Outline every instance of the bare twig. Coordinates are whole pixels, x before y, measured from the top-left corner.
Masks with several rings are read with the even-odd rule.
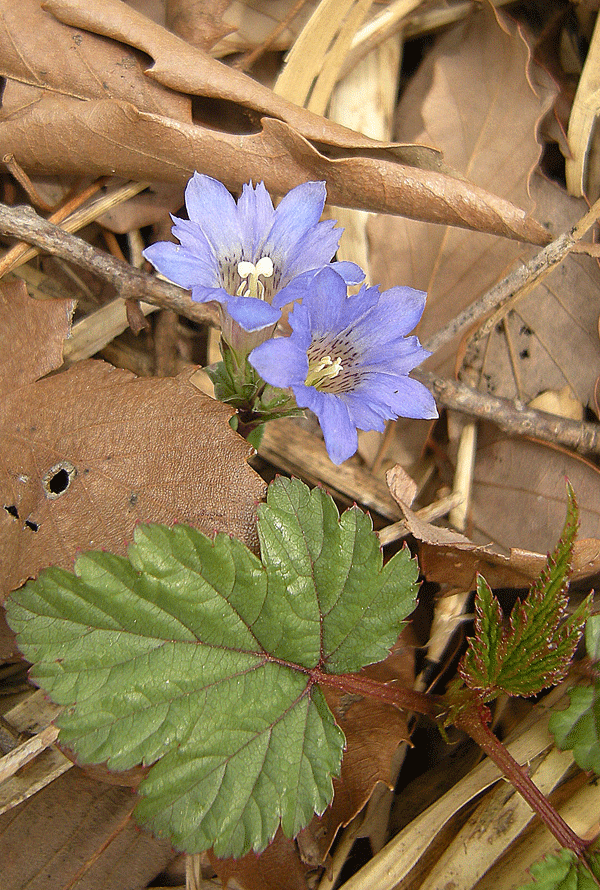
[[[435,352],[450,342],[458,335],[493,311],[498,309],[517,296],[521,296],[528,292],[543,279],[569,254],[600,215],[600,198],[585,215],[576,226],[560,236],[541,250],[529,261],[510,273],[501,281],[495,285],[480,298],[467,307],[423,344],[428,351]]]
[[[504,431],[512,435],[523,435],[562,445],[580,453],[593,453],[600,454],[600,424],[585,423],[528,408],[500,398],[474,390],[464,384],[454,380],[443,378],[421,369],[417,369],[411,374],[431,389],[439,404],[457,410],[470,416],[491,421]]]
[[[70,231],[76,231],[75,227],[69,227],[66,221],[69,217],[72,225],[77,226],[78,211],[87,200],[99,191],[107,181],[107,177],[101,177],[84,190],[76,194],[49,217],[49,221],[58,225],[64,222],[63,229]],[[4,255],[0,261],[0,278],[22,264],[27,262],[36,255],[36,251],[34,251],[26,244],[21,243],[16,245]],[[80,227],[88,223],[82,220]]]
[[[43,212],[51,212],[55,209],[43,199],[27,174],[15,159],[13,154],[9,153],[2,158],[2,161],[15,180],[19,183],[30,199],[32,203],[36,206]]]
[[[42,250],[70,261],[81,268],[86,269],[106,281],[110,282],[124,299],[140,299],[163,308],[172,309],[179,314],[199,322],[214,325],[218,324],[217,312],[211,304],[194,303],[188,293],[177,286],[142,272],[102,251],[98,250],[82,239],[65,231],[36,214],[31,207],[24,206],[12,208],[0,203],[0,232],[17,237]]]

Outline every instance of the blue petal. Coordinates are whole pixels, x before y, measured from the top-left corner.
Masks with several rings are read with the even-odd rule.
[[[309,182],[298,186],[286,194],[275,211],[272,228],[265,241],[264,248],[274,260],[273,251],[277,256],[280,267],[287,268],[289,257],[296,258],[296,246],[317,223],[321,215],[324,205],[326,193],[324,182]],[[309,264],[298,270],[298,272],[311,268]]]
[[[308,311],[306,307],[302,305],[296,305],[292,313],[288,316],[288,320],[293,332],[292,337],[294,342],[301,348],[307,351],[312,341],[312,333]]]
[[[242,236],[236,203],[231,195],[224,185],[211,177],[202,174],[194,173],[185,190],[185,200],[189,218],[200,226],[208,240],[215,248],[219,255],[230,248],[242,242]]]
[[[384,340],[369,343],[362,357],[362,365],[371,371],[399,375],[406,375],[430,356],[430,352],[422,348],[417,337],[413,336],[388,342]]]
[[[369,345],[372,332],[371,320],[373,312],[380,298],[379,288],[375,287],[368,288],[363,286],[358,293],[348,296],[343,304],[336,334],[345,334],[347,339],[356,344],[360,353],[364,352]]]
[[[347,285],[356,285],[361,283],[365,278],[365,273],[359,265],[349,261],[338,261],[331,263],[331,267],[343,278]]]
[[[339,329],[339,320],[347,299],[347,288],[341,277],[330,268],[326,267],[315,276],[303,300],[303,305],[308,313],[310,328],[316,336],[330,333],[335,334]]]
[[[328,454],[332,461],[338,465],[350,457],[356,452],[358,445],[357,431],[349,416],[348,408],[340,399],[333,395],[329,394],[317,416],[323,433]]]
[[[171,281],[185,288],[190,289],[196,284],[203,283],[208,286],[215,286],[215,269],[206,263],[204,259],[196,256],[183,247],[172,242],[158,242],[143,250],[143,256],[163,275]]]
[[[363,341],[365,351],[369,350],[382,356],[387,348],[394,350],[397,344],[402,342],[405,335],[415,327],[421,317],[425,300],[425,293],[408,288],[395,288],[378,295],[371,311],[354,324],[354,336],[357,342]],[[408,292],[401,295],[397,292]],[[367,289],[368,292],[375,289]]]
[[[384,403],[379,404],[373,401],[367,401],[363,393],[354,391],[342,394],[340,398],[347,406],[351,418],[356,427],[363,430],[375,430],[381,432],[385,429],[385,421],[395,416],[388,405]]]
[[[259,182],[254,189],[251,183],[244,185],[240,198],[237,205],[239,220],[244,242],[244,259],[255,263],[260,257],[258,253],[273,223],[275,213],[272,201],[263,183]]]
[[[423,384],[409,377],[402,377],[397,379],[394,387],[394,391],[390,396],[390,406],[397,416],[412,418],[431,419],[437,418],[438,414],[435,401],[431,393]]]
[[[202,303],[206,302],[215,301],[225,305],[230,298],[230,295],[221,287],[208,287],[201,285],[194,285],[191,289],[191,296],[193,301]]]
[[[290,244],[282,256],[281,263],[285,269],[286,278],[290,278],[310,269],[319,269],[328,264],[338,248],[342,229],[334,228],[335,222],[331,220],[326,220],[316,224],[308,231],[298,233],[298,238],[295,244]]]
[[[272,385],[284,388],[305,380],[308,372],[308,361],[305,351],[299,348],[288,338],[270,339],[252,350],[248,358],[251,365],[256,369],[263,379]]]
[[[313,279],[318,273],[319,269],[311,269],[311,270],[300,274],[294,278],[291,282],[279,290],[274,296],[272,300],[272,305],[277,308],[281,308],[286,305],[295,301],[304,299]]]
[[[259,299],[252,297],[228,296],[226,302],[227,312],[244,330],[250,332],[271,326],[277,322],[281,315],[280,311],[274,308],[269,304]]]
[[[187,249],[192,253],[206,260],[207,262],[211,261],[216,267],[217,262],[216,257],[215,248],[208,240],[199,225],[195,222],[181,219],[176,217],[172,217],[174,224],[171,231],[174,236],[180,241],[181,245]]]

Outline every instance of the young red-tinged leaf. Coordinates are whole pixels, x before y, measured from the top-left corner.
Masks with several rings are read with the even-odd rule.
[[[569,484],[568,489],[569,505],[561,539],[524,602],[517,602],[511,614],[508,628],[504,626],[502,611],[485,580],[479,575],[476,600],[475,636],[470,639],[468,649],[459,667],[459,671],[467,686],[480,692],[487,700],[502,692],[512,695],[529,696],[559,682],[566,674],[589,612],[590,604],[587,600],[565,621],[568,603],[568,581],[573,547],[578,526],[577,507],[573,490]]]
[[[258,509],[263,564],[241,542],[220,534],[212,541],[191,527],[139,526],[128,559],[107,553],[90,552],[77,560],[74,574],[52,567],[10,597],[7,616],[24,654],[33,663],[32,678],[66,709],[58,720],[63,743],[73,749],[82,762],[106,762],[119,771],[141,762],[154,765],[139,789],[138,819],[185,851],[196,852],[212,847],[218,856],[237,856],[264,849],[280,825],[291,838],[330,803],[345,741],[318,686],[328,675],[354,671],[387,655],[415,601],[417,566],[405,549],[385,564],[369,517],[355,506],[340,517],[330,496],[294,480],[279,479],[270,486],[267,503]]]

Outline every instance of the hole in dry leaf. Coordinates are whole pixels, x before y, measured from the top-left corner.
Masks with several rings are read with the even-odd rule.
[[[35,522],[30,520],[26,520],[25,522],[25,526],[34,532],[38,531],[39,527],[38,523]]]
[[[55,499],[62,495],[69,487],[75,477],[77,472],[75,467],[70,461],[62,461],[49,469],[42,479],[42,485],[47,498],[50,499]]]
[[[523,349],[520,353],[520,358],[523,359],[529,358],[529,350],[527,349]]]
[[[4,505],[4,508],[7,513],[15,518],[19,518],[18,510],[16,506],[14,505]]]

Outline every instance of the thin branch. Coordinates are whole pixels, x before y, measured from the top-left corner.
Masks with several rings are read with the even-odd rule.
[[[163,308],[172,309],[179,314],[201,323],[217,325],[217,314],[212,305],[193,302],[187,291],[177,286],[140,271],[102,251],[98,250],[82,239],[63,230],[37,214],[29,206],[9,207],[0,203],[0,233],[17,237],[42,250],[70,261],[76,265],[89,271],[113,285],[120,296],[126,299],[143,300]]]
[[[426,349],[433,353],[453,340],[458,334],[463,332],[493,311],[498,309],[517,296],[521,296],[528,292],[548,275],[574,248],[600,215],[600,198],[575,226],[542,249],[529,261],[510,273],[482,296],[467,307],[423,344]]]
[[[477,391],[458,381],[440,377],[422,369],[415,369],[411,375],[430,388],[439,404],[477,418],[490,421],[509,434],[527,436],[561,445],[583,454],[589,453],[600,454],[600,424],[581,422],[525,407],[508,400]]]

